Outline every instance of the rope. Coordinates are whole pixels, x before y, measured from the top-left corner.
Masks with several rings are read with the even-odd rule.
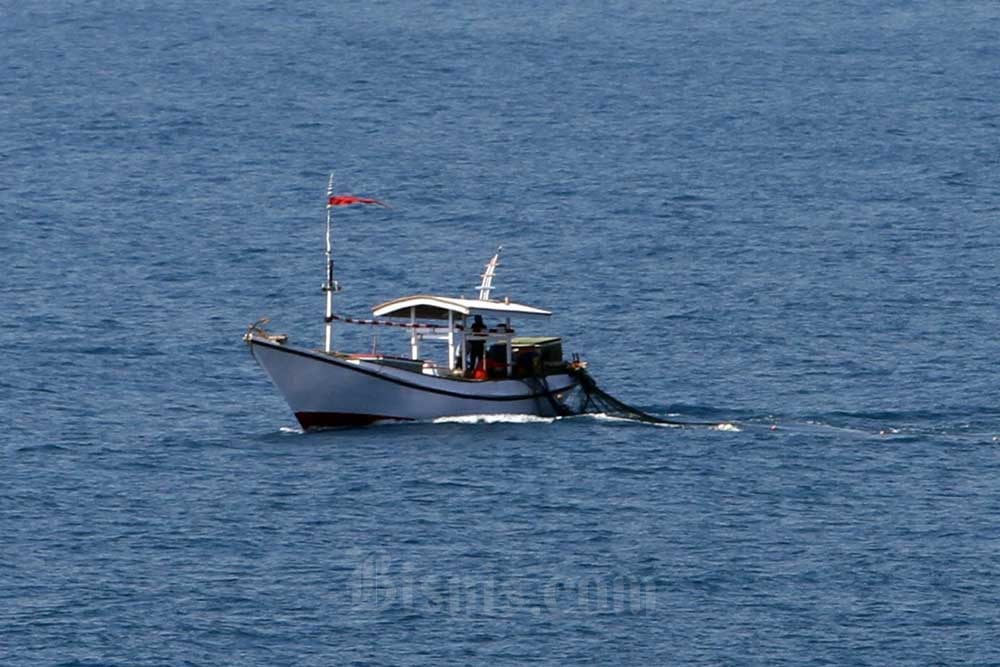
[[[360,319],[333,314],[324,320],[331,321],[336,320],[346,323],[362,325],[385,326],[401,328],[437,328],[433,325],[418,323],[402,323],[382,320],[366,319]]]

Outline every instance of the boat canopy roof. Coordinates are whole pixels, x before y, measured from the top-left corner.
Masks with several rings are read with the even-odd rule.
[[[507,301],[500,301],[458,298],[429,295],[414,295],[398,298],[378,305],[373,308],[373,316],[378,317],[411,317],[411,308],[415,308],[415,317],[422,319],[448,319],[448,313],[451,312],[460,317],[475,315],[502,317],[549,317],[551,313],[543,309]]]

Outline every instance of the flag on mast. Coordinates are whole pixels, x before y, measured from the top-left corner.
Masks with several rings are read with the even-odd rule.
[[[346,206],[356,204],[372,204],[388,208],[390,207],[386,204],[376,199],[359,197],[351,195],[333,195],[328,197],[328,208],[338,206]]]

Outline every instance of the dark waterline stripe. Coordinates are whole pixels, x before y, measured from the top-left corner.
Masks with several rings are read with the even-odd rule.
[[[330,412],[296,412],[295,416],[304,430],[309,430],[319,428],[350,427],[367,426],[379,421],[389,420],[404,421],[413,421],[406,418],[377,415]]]

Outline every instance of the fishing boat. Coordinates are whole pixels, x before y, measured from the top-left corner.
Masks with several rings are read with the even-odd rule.
[[[334,195],[332,175],[327,190],[326,221],[326,274],[322,289],[325,294],[324,345],[320,349],[294,345],[287,335],[267,332],[265,318],[250,326],[243,338],[252,354],[285,399],[303,430],[364,425],[386,420],[418,420],[475,415],[511,415],[560,416],[572,411],[566,406],[570,394],[589,379],[579,358],[564,360],[561,337],[550,335],[523,335],[520,326],[545,321],[552,312],[508,299],[492,299],[493,283],[503,247],[497,249],[483,271],[476,298],[421,294],[404,296],[373,306],[371,318],[352,318],[334,312],[334,295],[341,289],[333,273],[332,214],[337,207],[370,204],[386,206],[379,200],[348,195]],[[409,354],[394,355],[373,351],[352,353],[334,349],[334,325],[359,325],[399,330]]]

